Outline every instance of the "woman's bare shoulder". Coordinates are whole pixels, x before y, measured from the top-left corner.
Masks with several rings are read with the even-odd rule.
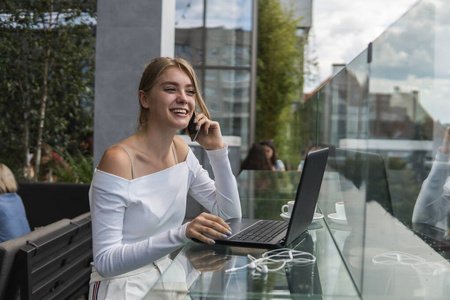
[[[132,179],[131,168],[131,160],[129,155],[123,147],[122,148],[120,143],[111,146],[106,149],[100,162],[97,168],[102,171],[124,178],[130,180]]]
[[[184,161],[185,161],[188,153],[190,149],[189,145],[179,136],[175,135],[173,141],[175,146],[178,159],[179,162]]]

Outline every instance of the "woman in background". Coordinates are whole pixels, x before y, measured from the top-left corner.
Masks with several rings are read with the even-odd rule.
[[[240,172],[242,172],[242,170],[273,170],[271,164],[268,159],[266,155],[266,151],[264,146],[260,144],[253,144],[248,153],[246,157],[243,161],[241,165]]]
[[[263,140],[259,143],[265,147],[266,155],[268,159],[271,164],[271,169],[277,171],[285,171],[285,166],[284,164],[278,157],[275,146],[273,142],[273,140]]]
[[[0,163],[0,243],[26,234],[30,232],[30,228],[26,216],[25,210],[22,199],[17,193],[17,182],[11,170],[4,164]]]

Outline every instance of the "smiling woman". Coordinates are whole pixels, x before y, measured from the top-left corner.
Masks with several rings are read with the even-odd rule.
[[[164,58],[160,58],[152,61],[152,63],[147,66],[142,75],[139,86],[140,114],[139,118],[138,131],[142,130],[146,126],[149,116],[148,111],[149,107],[144,98],[155,84],[160,84],[159,89],[164,88],[166,93],[176,94],[180,88],[187,89],[183,91],[189,95],[186,96],[194,96],[194,105],[197,104],[201,112],[208,118],[210,117],[208,110],[199,91],[197,80],[193,68],[185,60],[179,59],[171,61],[170,59]],[[186,86],[178,86],[178,82],[173,82],[173,75],[179,76],[181,81],[180,84],[184,84]],[[164,74],[167,69],[168,74]]]
[[[114,292],[115,297],[126,300],[129,286],[140,286],[139,293],[145,294],[169,263],[168,254],[182,246],[191,238],[211,244],[213,240],[206,237],[204,233],[220,238],[231,234],[229,226],[222,220],[242,216],[236,182],[228,158],[228,147],[223,142],[219,123],[209,119],[209,113],[200,94],[194,71],[187,61],[180,59],[156,58],[147,65],[142,76],[138,93],[140,109],[138,132],[107,149],[94,173],[89,197],[92,217],[94,262],[91,280],[91,298],[96,299],[106,299],[119,285],[122,296]],[[197,141],[206,151],[215,176],[215,182],[210,178],[184,140],[176,135],[178,131],[187,127],[196,107],[200,109],[193,119],[199,133]],[[192,221],[183,224],[188,193],[211,213],[203,213]],[[144,283],[139,280],[146,274]]]

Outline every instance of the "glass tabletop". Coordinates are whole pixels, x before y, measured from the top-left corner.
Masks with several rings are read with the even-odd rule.
[[[208,299],[212,298],[241,299],[300,299],[304,298],[357,299],[445,299],[450,292],[450,262],[386,210],[382,202],[367,199],[368,193],[364,182],[347,180],[329,168],[325,173],[320,192],[315,218],[308,229],[308,234],[294,249],[312,254],[316,260],[312,263],[287,263],[276,272],[262,273],[247,266],[250,261],[248,255],[258,259],[268,250],[202,244],[190,242],[172,256],[173,260],[148,294],[148,299],[160,298],[177,299]],[[244,218],[282,220],[281,206],[294,199],[301,172],[246,171],[239,175],[238,184]],[[334,216],[336,202],[344,202],[346,217],[342,220]]]
[[[330,235],[321,220],[313,225],[309,235],[294,249],[311,253],[316,257],[316,261],[288,263],[278,271],[265,273],[246,267],[250,262],[248,255],[259,258],[268,250],[222,246],[212,246],[190,242],[175,257],[171,265],[164,273],[149,294],[149,298],[163,295],[180,299],[215,298],[248,299],[272,299],[311,298],[327,295],[339,296],[343,299],[360,299],[357,292]],[[232,268],[239,269],[230,272]]]
[[[318,207],[317,214],[322,216],[315,219],[308,229],[308,235],[293,249],[312,254],[315,258],[314,262],[307,260],[287,263],[277,271],[265,273],[247,267],[250,261],[248,254],[256,259],[260,258],[268,250],[214,245],[214,246],[190,242],[175,256],[171,265],[163,274],[150,292],[149,297],[166,297],[179,299],[216,298],[259,299],[263,298],[268,299],[315,298],[320,298],[324,295],[332,295],[346,299],[360,299],[359,295],[343,261],[341,255]],[[281,206],[287,202],[294,199],[301,172],[244,171],[238,178],[238,183],[243,211],[242,217],[281,220]],[[281,266],[281,264],[269,266],[273,269]],[[232,272],[231,268],[238,269]]]

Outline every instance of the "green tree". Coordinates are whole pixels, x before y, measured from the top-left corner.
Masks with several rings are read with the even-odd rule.
[[[301,103],[303,86],[303,48],[301,38],[296,35],[298,20],[294,17],[292,9],[284,11],[277,0],[258,0],[258,42],[256,120],[256,141],[263,139],[274,139],[280,157],[288,157],[291,150],[288,132],[292,129],[292,123],[294,119],[292,108]]]
[[[80,140],[92,131],[93,117],[93,95],[95,44],[93,29],[95,21],[96,0],[7,0],[0,5],[0,106],[2,113],[0,121],[1,138],[0,143],[0,160],[10,165],[20,179],[24,174],[23,170],[29,170],[28,153],[35,152],[37,157],[34,169],[39,171],[41,146],[43,142],[63,148],[74,140]]]

